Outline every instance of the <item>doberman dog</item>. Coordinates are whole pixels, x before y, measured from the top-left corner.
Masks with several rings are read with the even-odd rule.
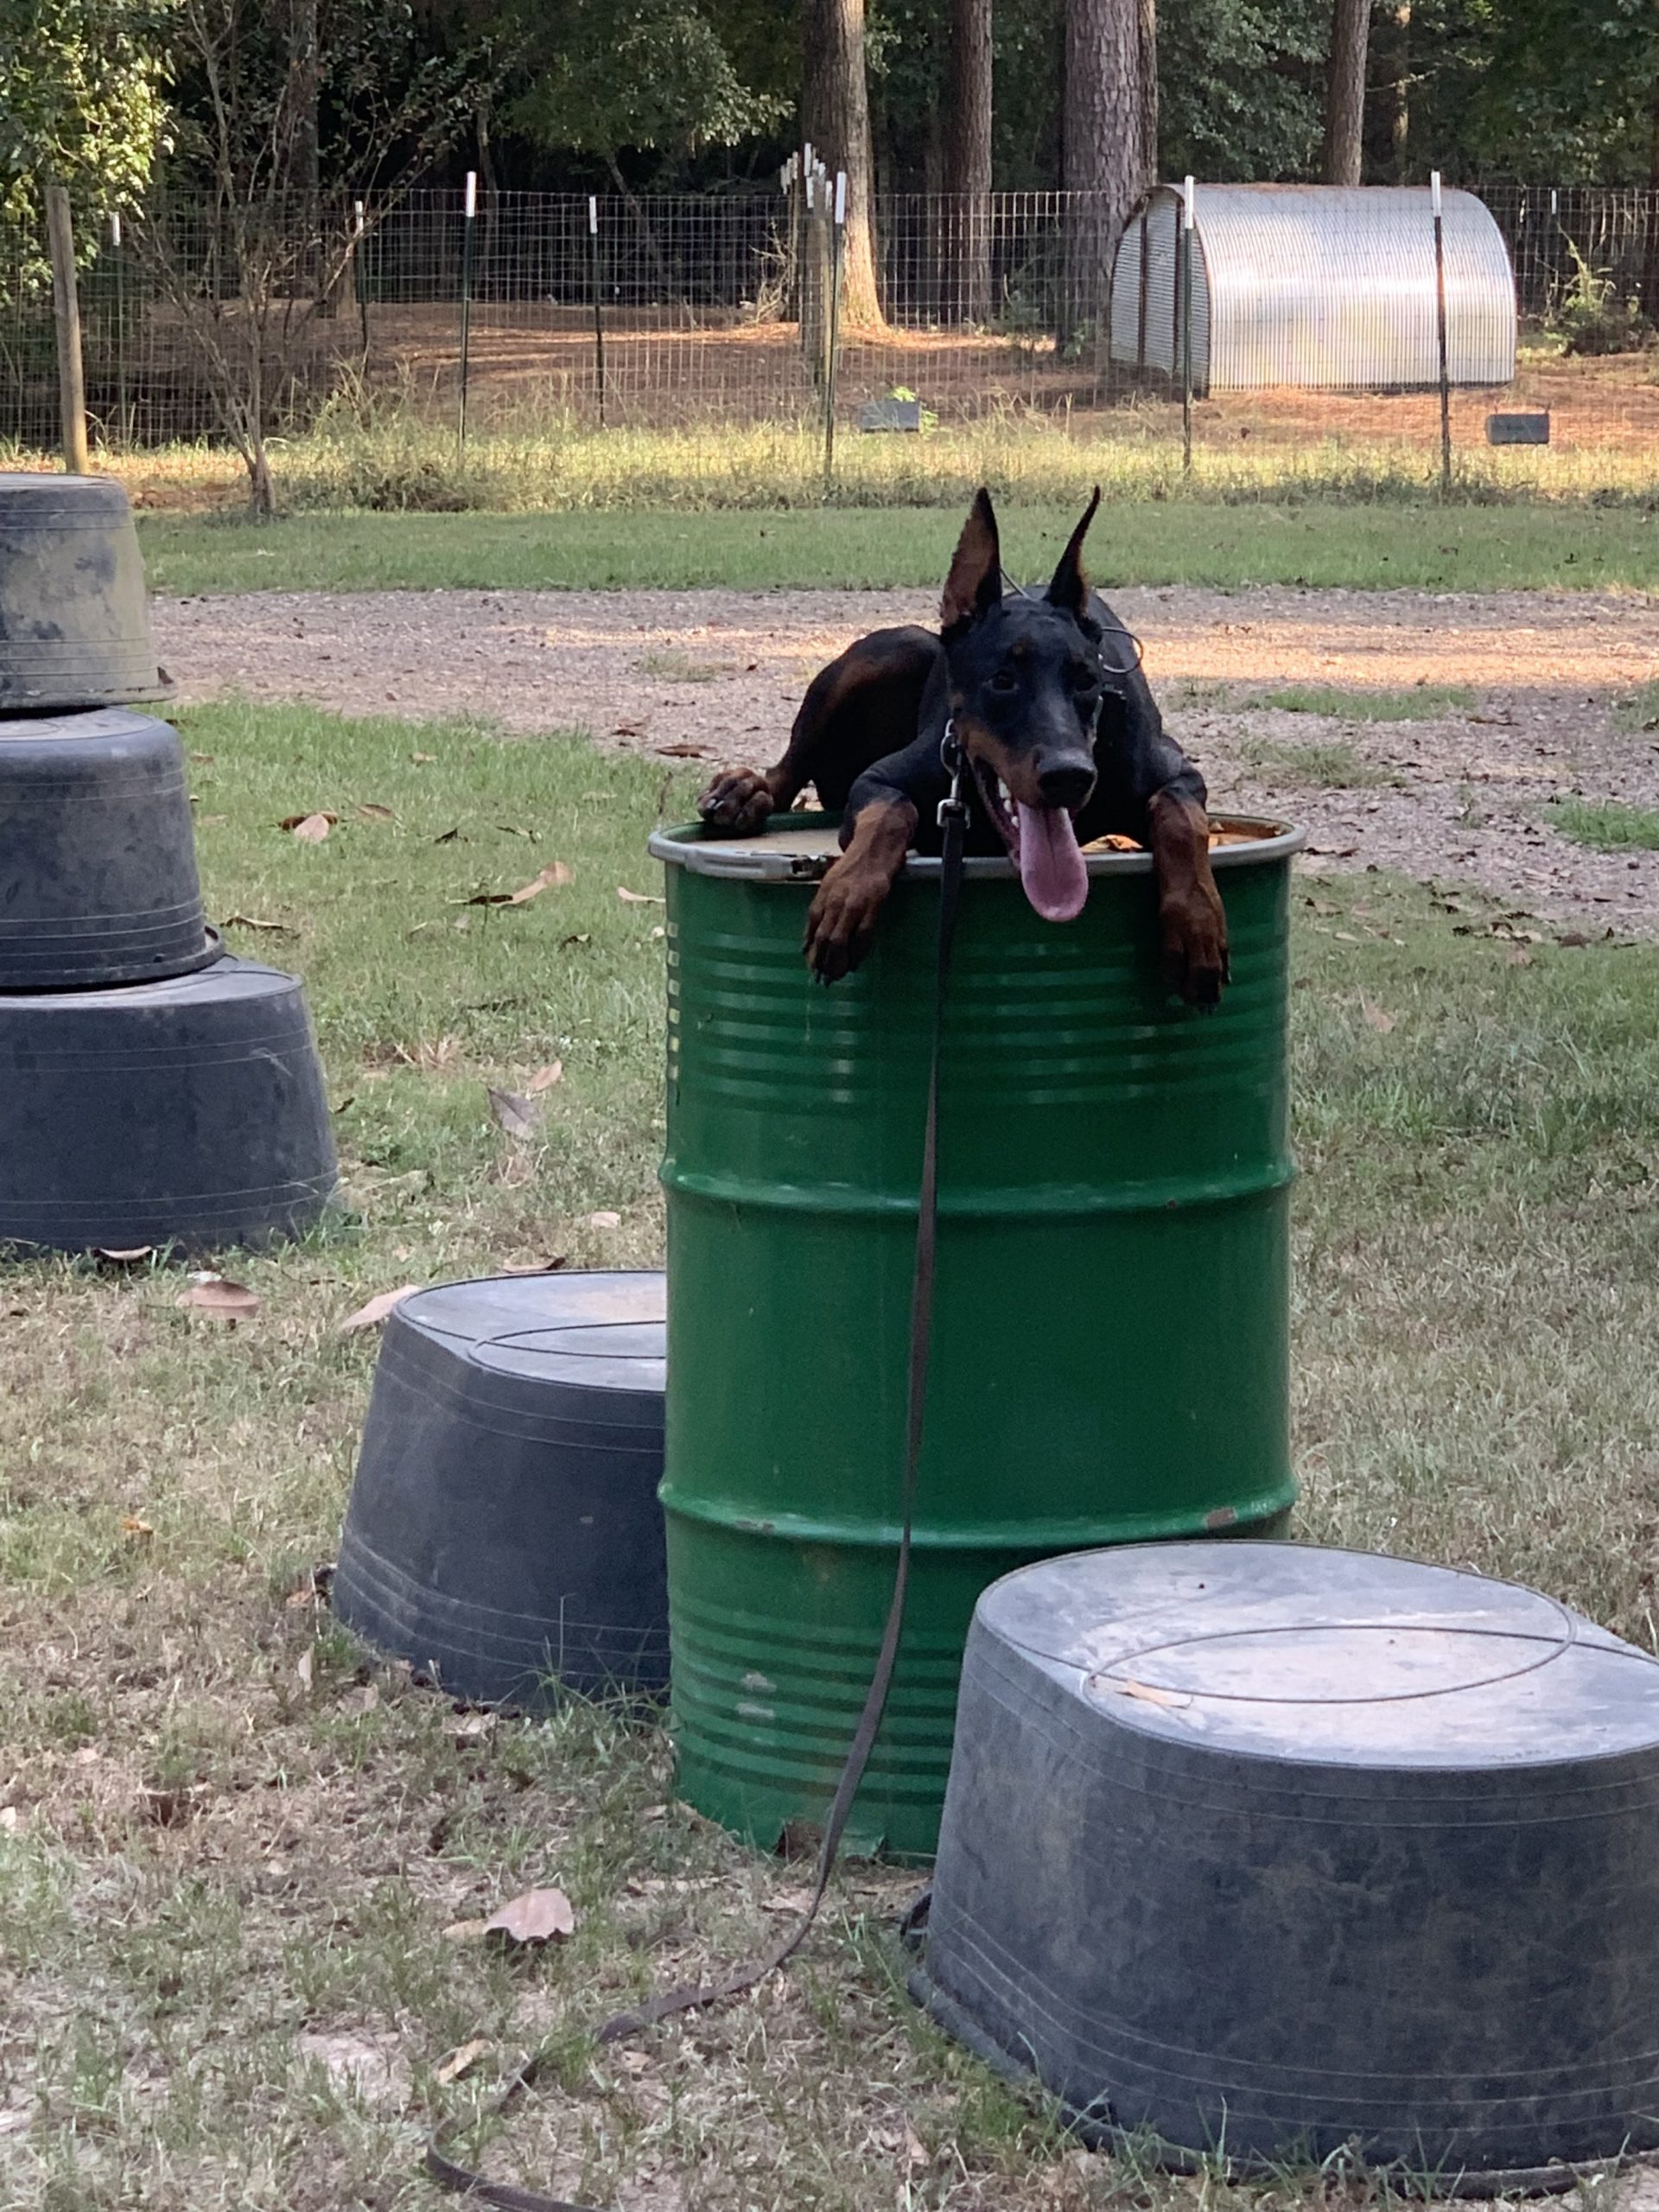
[[[1225,919],[1210,864],[1205,784],[1166,733],[1128,635],[1084,576],[1081,545],[1101,499],[1097,486],[1042,596],[1003,593],[997,524],[987,490],[977,492],[944,588],[941,635],[912,626],[872,632],[820,672],[807,690],[783,759],[765,774],[737,770],[715,778],[697,801],[707,835],[752,835],[811,782],[826,809],[843,810],[840,855],[825,874],[810,909],[804,948],[808,963],[826,983],[845,976],[868,954],[880,912],[909,851],[938,852],[936,808],[950,785],[944,743],[952,734],[969,763],[968,852],[1011,855],[1032,906],[1048,920],[1073,920],[1087,900],[1088,876],[1079,842],[1116,832],[1148,847],[1154,857],[1166,975],[1171,987],[1195,1006],[1215,1006],[1229,972]]]

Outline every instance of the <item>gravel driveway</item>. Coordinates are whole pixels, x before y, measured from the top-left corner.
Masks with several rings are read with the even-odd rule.
[[[1145,640],[1147,667],[1173,731],[1205,768],[1215,804],[1287,813],[1307,826],[1316,866],[1395,868],[1425,880],[1475,885],[1547,914],[1659,937],[1659,853],[1601,854],[1578,845],[1549,826],[1548,802],[1567,793],[1659,808],[1659,732],[1620,728],[1614,703],[1659,673],[1659,601],[1638,594],[1361,593],[1274,587],[1231,592],[1176,587],[1115,593],[1114,608]],[[459,592],[256,594],[156,601],[158,646],[188,702],[239,694],[255,700],[307,701],[346,713],[480,717],[517,734],[579,729],[609,747],[718,763],[769,761],[780,750],[802,688],[816,668],[863,630],[937,618],[933,592]],[[1456,685],[1475,695],[1469,706],[1434,706],[1422,720],[1381,722],[1269,709],[1262,693],[1306,683],[1353,690]]]

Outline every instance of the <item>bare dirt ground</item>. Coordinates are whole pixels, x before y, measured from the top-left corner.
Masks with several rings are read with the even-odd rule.
[[[1621,728],[1616,706],[1659,672],[1659,601],[1640,595],[1312,591],[1278,586],[1230,594],[1183,587],[1117,594],[1116,610],[1144,639],[1147,670],[1174,733],[1205,767],[1217,807],[1274,811],[1305,823],[1317,866],[1394,868],[1426,880],[1473,885],[1546,914],[1659,937],[1659,852],[1599,853],[1571,841],[1550,825],[1550,803],[1567,795],[1659,808],[1659,732]],[[480,716],[519,734],[577,729],[620,749],[723,764],[769,761],[780,750],[802,689],[814,670],[861,632],[888,623],[935,620],[932,593],[444,592],[203,597],[156,605],[159,647],[187,702],[238,693],[256,700],[302,700],[346,713]],[[1468,706],[1429,705],[1422,720],[1376,721],[1268,708],[1264,694],[1298,683],[1361,690],[1458,685],[1473,695]]]

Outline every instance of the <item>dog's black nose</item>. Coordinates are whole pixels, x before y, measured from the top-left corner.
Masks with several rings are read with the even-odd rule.
[[[1044,804],[1050,808],[1079,808],[1089,797],[1096,780],[1093,766],[1080,762],[1057,762],[1041,768],[1037,779]]]

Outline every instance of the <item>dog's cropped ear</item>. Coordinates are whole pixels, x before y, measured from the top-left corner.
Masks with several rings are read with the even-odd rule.
[[[1090,504],[1073,532],[1061,556],[1046,594],[1048,602],[1079,618],[1086,607],[1090,588],[1081,562],[1082,544],[1102,499],[1099,486],[1096,486]]]
[[[982,486],[977,492],[954,555],[941,600],[941,623],[946,632],[961,624],[972,621],[995,607],[1001,597],[1001,575],[998,529],[988,492]]]

